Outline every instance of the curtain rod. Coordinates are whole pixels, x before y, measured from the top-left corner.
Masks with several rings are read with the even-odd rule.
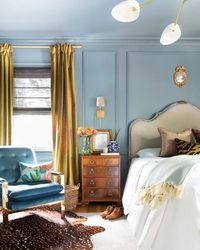
[[[13,45],[13,48],[17,48],[21,49],[19,48],[30,49],[40,49],[38,48],[50,49],[50,45]],[[77,45],[79,44],[75,45],[76,44],[72,45],[73,48],[78,49],[82,48],[82,45]]]

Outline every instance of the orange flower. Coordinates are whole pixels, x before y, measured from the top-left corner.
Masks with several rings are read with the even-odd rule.
[[[97,130],[93,128],[85,127],[87,128],[81,127],[79,127],[77,131],[77,134],[80,136],[91,136],[97,133]]]

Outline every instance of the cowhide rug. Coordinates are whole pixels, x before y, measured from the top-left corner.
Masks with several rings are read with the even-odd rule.
[[[88,226],[78,223],[85,221],[87,218],[80,217],[73,213],[68,213],[63,221],[60,216],[60,212],[50,207],[43,207],[39,209],[28,210],[24,212],[21,212],[10,215],[9,224],[5,225],[0,224],[0,249],[5,250],[47,250],[88,250],[93,248],[93,245],[90,236],[100,232],[104,231],[104,228],[99,226]]]

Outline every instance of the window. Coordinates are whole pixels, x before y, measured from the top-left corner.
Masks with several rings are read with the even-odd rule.
[[[13,127],[13,145],[20,146],[28,146],[32,147],[36,150],[52,150],[52,128],[51,105],[51,88],[50,73],[50,69],[26,68],[16,68],[14,74],[14,98],[13,102],[14,104]]]

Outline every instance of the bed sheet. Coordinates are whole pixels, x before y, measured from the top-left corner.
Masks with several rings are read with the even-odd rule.
[[[137,242],[138,250],[178,250],[176,249],[185,250],[200,250],[200,182],[198,178],[192,178],[190,177],[199,175],[199,170],[198,166],[192,170],[185,183],[183,195],[181,199],[174,199],[166,202],[158,208],[152,209],[146,206],[136,204],[138,192],[149,175],[157,162],[163,161],[166,158],[157,157],[153,158],[136,158],[132,159],[122,199],[124,211],[127,216],[128,223]]]

